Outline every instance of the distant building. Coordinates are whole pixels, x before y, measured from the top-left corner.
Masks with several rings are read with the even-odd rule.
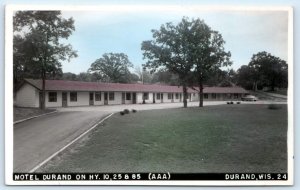
[[[182,88],[183,87],[153,84],[131,84],[109,83],[89,82],[54,80],[46,80],[46,84],[45,89],[46,89],[45,106],[48,107],[90,106],[97,105],[135,104],[143,103],[143,99],[147,103],[159,103],[182,102],[183,98]],[[42,80],[25,79],[24,83],[20,87],[17,91],[16,96],[16,105],[22,107],[38,107],[40,106],[42,86]],[[204,87],[204,100],[209,100],[213,101],[218,100],[239,100],[244,95],[248,93],[246,90],[240,87]],[[188,101],[199,101],[199,96],[197,91],[189,88],[188,91]]]

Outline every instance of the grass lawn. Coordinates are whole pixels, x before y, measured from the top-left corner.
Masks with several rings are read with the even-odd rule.
[[[14,107],[13,112],[14,115],[13,118],[14,121],[18,121],[24,119],[35,116],[47,113],[54,111],[56,110],[54,109],[48,109],[42,110],[38,108],[28,108]]]
[[[117,113],[63,153],[48,163],[37,172],[161,172],[165,171],[174,172],[246,172],[287,172],[287,105],[280,105],[280,109],[272,110],[268,109],[268,105],[241,105],[208,106],[203,108],[187,108],[141,111],[122,116]]]

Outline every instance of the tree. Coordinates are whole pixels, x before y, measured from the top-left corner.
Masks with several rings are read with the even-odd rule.
[[[249,64],[249,67],[253,68],[254,72],[255,73],[257,77],[257,82],[259,79],[262,85],[271,87],[271,90],[274,91],[276,86],[277,87],[287,86],[287,80],[288,66],[286,62],[287,61],[282,60],[278,57],[274,56],[264,51],[253,55]]]
[[[64,72],[61,78],[63,80],[77,81],[78,79],[76,74],[69,72],[65,73]]]
[[[144,67],[150,68],[153,73],[158,69],[166,69],[170,72],[173,73],[179,77],[179,84],[177,85],[182,85],[183,91],[183,104],[186,109],[187,105],[187,90],[189,78],[191,71],[193,67],[193,61],[191,58],[191,54],[193,50],[191,48],[191,44],[193,43],[192,34],[189,30],[190,28],[184,17],[181,22],[176,26],[171,23],[162,24],[159,30],[152,30],[152,35],[154,39],[149,41],[142,41],[142,47],[144,59],[148,59]]]
[[[99,75],[101,81],[108,82],[112,82],[127,83],[131,82],[131,74],[129,70],[129,67],[133,67],[132,63],[129,61],[128,56],[123,53],[104,53],[101,58],[97,59],[96,61],[92,63],[89,69],[89,72],[96,73]]]
[[[144,41],[142,44],[142,49],[144,52],[144,58],[148,59],[146,66],[155,70],[162,67],[167,69],[174,74],[178,75],[180,84],[183,85],[184,103],[184,107],[186,107],[187,89],[188,85],[192,87],[194,86],[194,79],[199,87],[199,93],[200,99],[199,106],[203,107],[203,83],[209,76],[213,72],[222,66],[226,66],[231,65],[230,59],[230,52],[225,52],[223,45],[225,42],[222,37],[218,32],[211,29],[205,24],[203,20],[197,19],[193,19],[190,21],[188,17],[183,17],[180,23],[174,25],[171,23],[167,23],[161,26],[160,30],[152,30],[154,40],[150,41]]]
[[[91,76],[91,74],[87,72],[80,72],[77,76],[77,77],[79,81],[90,82],[92,81]]]
[[[142,70],[140,66],[136,66],[135,68],[135,72],[138,76],[139,78],[139,82],[140,80],[143,84],[146,83],[152,83],[153,75],[151,71],[149,71],[144,67],[143,66]]]
[[[179,80],[177,75],[174,74],[168,71],[168,70],[161,69],[159,70],[153,74],[152,83],[161,83],[171,85],[177,85]]]
[[[237,71],[237,83],[238,85],[243,87],[249,90],[251,89],[253,90],[257,89],[257,85],[259,77],[255,72],[255,70],[247,65],[242,65]]]
[[[69,60],[74,57],[77,57],[77,53],[72,48],[70,44],[64,45],[66,44],[61,43],[61,39],[67,39],[75,30],[73,18],[65,19],[61,16],[61,11],[17,11],[13,18],[14,36],[14,41],[19,43],[14,44],[14,67],[19,69],[16,71],[26,73],[23,75],[29,75],[33,78],[42,78],[42,85],[41,108],[45,110],[45,81],[47,77],[62,73],[61,66],[61,61]]]
[[[187,26],[187,32],[191,34],[188,39],[190,39],[191,59],[194,65],[194,76],[199,89],[199,95],[200,99],[199,103],[199,107],[203,107],[203,84],[210,76],[212,74],[217,71],[221,67],[225,66],[229,66],[233,63],[230,60],[231,54],[230,52],[226,52],[224,46],[225,42],[222,37],[220,33],[211,29],[203,20],[198,19],[190,21],[187,19],[182,20]]]

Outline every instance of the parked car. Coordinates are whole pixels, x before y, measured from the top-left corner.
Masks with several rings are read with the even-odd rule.
[[[244,101],[257,101],[258,99],[258,98],[252,95],[246,95],[242,97],[241,100]]]

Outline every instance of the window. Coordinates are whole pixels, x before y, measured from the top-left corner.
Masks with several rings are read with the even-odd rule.
[[[149,98],[149,93],[144,93],[143,96],[144,96],[144,100],[148,100]]]
[[[193,93],[194,98],[195,97],[195,93]]]
[[[158,99],[159,101],[160,97],[160,93],[157,93],[156,95],[156,99]]]
[[[234,95],[234,99],[238,99],[238,94],[236,92]]]
[[[208,94],[204,94],[204,99],[208,99]]]
[[[131,100],[131,93],[126,93],[126,100]]]
[[[177,99],[179,99],[179,94],[177,92],[175,95],[176,100]]]
[[[49,92],[48,95],[48,102],[57,102],[57,92]]]
[[[70,101],[73,102],[77,102],[77,92],[70,92]]]
[[[212,99],[216,99],[216,93],[212,93]]]
[[[109,92],[109,100],[112,100],[113,102],[114,98],[114,92]]]
[[[168,99],[172,99],[172,93],[168,93]]]
[[[95,101],[101,101],[101,92],[95,92]]]

